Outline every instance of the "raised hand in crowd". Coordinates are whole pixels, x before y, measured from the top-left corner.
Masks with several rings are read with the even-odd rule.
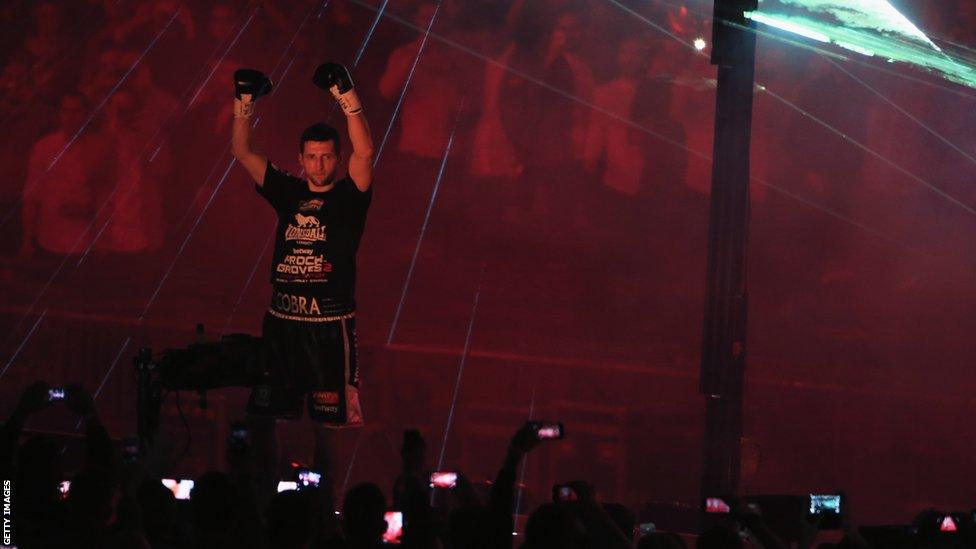
[[[762,518],[761,509],[755,504],[750,504],[735,496],[724,498],[731,508],[731,517],[743,527],[759,545],[765,549],[787,549],[786,545],[771,531]]]

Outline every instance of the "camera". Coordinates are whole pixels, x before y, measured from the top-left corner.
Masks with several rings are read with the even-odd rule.
[[[563,424],[560,422],[551,422],[533,421],[528,423],[532,429],[536,434],[537,439],[541,441],[563,439],[565,434]]]

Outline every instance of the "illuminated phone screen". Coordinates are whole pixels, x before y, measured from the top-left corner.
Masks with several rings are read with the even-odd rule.
[[[731,512],[731,508],[723,499],[711,497],[705,499],[705,513],[716,513],[727,514]]]
[[[189,500],[194,484],[194,480],[184,479],[179,480],[173,479],[161,479],[162,485],[171,490],[177,500]]]
[[[436,472],[431,474],[430,481],[430,486],[438,488],[455,488],[458,476],[456,472]]]
[[[840,514],[841,497],[837,494],[826,495],[811,494],[810,499],[809,514],[835,513]]]
[[[400,544],[403,530],[403,519],[402,512],[398,511],[387,511],[384,515],[387,524],[387,528],[383,535],[383,543],[388,544]]]

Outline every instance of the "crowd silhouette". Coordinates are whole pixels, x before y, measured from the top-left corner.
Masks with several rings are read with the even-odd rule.
[[[25,389],[0,432],[4,478],[12,480],[11,514],[13,539],[18,547],[64,548],[314,548],[377,549],[391,544],[420,549],[458,548],[493,549],[684,548],[692,540],[697,549],[817,547],[822,549],[888,547],[935,548],[973,547],[976,526],[971,515],[923,510],[910,527],[863,530],[855,522],[848,496],[836,517],[837,541],[818,543],[821,525],[827,527],[824,515],[797,515],[793,525],[774,518],[768,525],[763,515],[783,516],[773,499],[761,506],[747,498],[722,495],[725,514],[705,513],[700,536],[655,530],[652,524],[638,524],[635,512],[623,504],[603,501],[590,483],[578,480],[554,486],[553,499],[530,510],[523,532],[516,532],[515,504],[521,498],[518,476],[521,462],[540,444],[561,444],[539,435],[539,423],[530,421],[515,431],[506,449],[499,448],[499,466],[484,495],[463,473],[455,472],[449,485],[436,481],[426,459],[426,442],[419,430],[409,429],[403,433],[400,471],[390,485],[390,499],[382,486],[390,480],[355,484],[343,496],[337,509],[326,484],[296,482],[280,488],[267,505],[261,505],[249,437],[236,434],[227,443],[227,470],[210,470],[195,478],[189,491],[164,482],[166,471],[155,470],[152,443],[135,450],[118,447],[106,432],[90,394],[79,383],[60,389],[38,380]],[[63,441],[46,434],[23,435],[32,416],[50,407],[64,405],[84,424],[85,459],[79,470],[68,472],[62,463]]]

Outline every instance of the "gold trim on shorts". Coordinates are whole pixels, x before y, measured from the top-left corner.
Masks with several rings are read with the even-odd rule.
[[[269,307],[268,312],[275,317],[288,320],[310,322],[329,322],[350,319],[355,317],[355,312],[352,312],[340,315],[317,317],[307,317],[284,314],[270,307]]]

